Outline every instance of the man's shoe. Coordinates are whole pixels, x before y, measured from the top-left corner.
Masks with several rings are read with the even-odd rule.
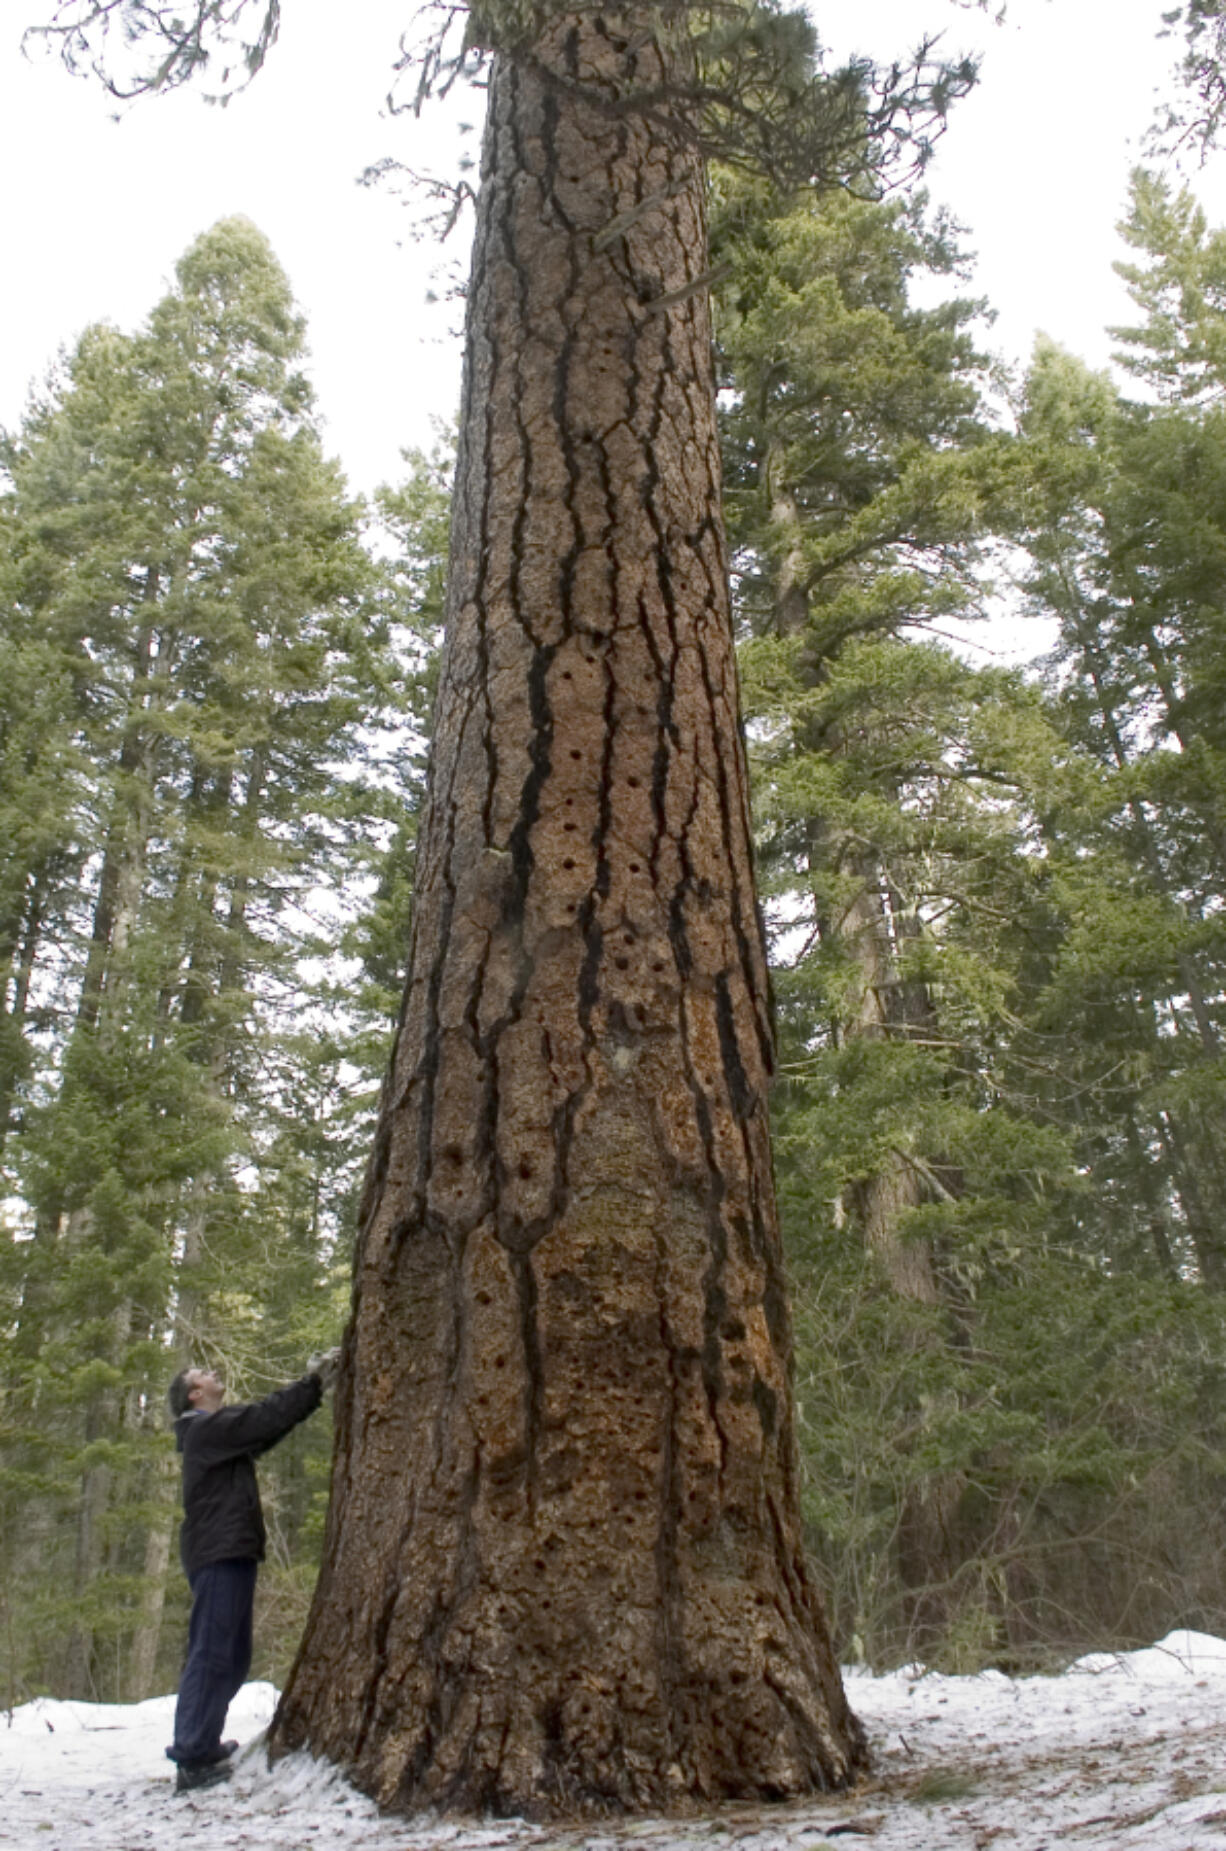
[[[188,1762],[179,1763],[175,1789],[177,1795],[210,1787],[227,1781],[231,1774],[231,1764],[228,1756],[219,1760]]]
[[[231,1739],[220,1743],[216,1751],[202,1757],[195,1758],[199,1764],[208,1765],[227,1761],[238,1752],[240,1744],[237,1740]],[[167,1758],[179,1764],[187,1759],[171,1744],[164,1751]]]

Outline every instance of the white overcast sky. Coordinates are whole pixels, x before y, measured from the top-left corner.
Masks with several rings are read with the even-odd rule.
[[[361,169],[385,154],[425,168],[454,159],[454,132],[444,111],[429,112],[421,123],[381,112],[409,0],[285,0],[282,36],[256,83],[222,111],[189,92],[143,101],[113,120],[114,107],[94,84],[68,76],[55,62],[20,55],[21,28],[49,14],[53,0],[0,0],[0,228],[7,280],[0,294],[0,425],[19,420],[31,380],[92,320],[137,326],[166,287],[177,255],[219,216],[243,212],[268,234],[308,317],[313,372],[329,444],[362,490],[397,474],[402,446],[429,443],[431,417],[449,417],[459,396],[455,306],[426,305],[438,253],[407,238],[409,215],[390,192],[358,186]],[[1040,328],[1098,365],[1107,359],[1106,323],[1127,317],[1128,304],[1111,270],[1128,176],[1176,51],[1155,38],[1164,0],[1009,0],[1009,23],[1001,28],[944,0],[825,0],[815,16],[834,51],[898,55],[927,28],[944,30],[949,49],[983,49],[982,86],[957,110],[927,182],[934,197],[954,210],[977,257],[975,286],[998,310],[993,345],[1022,362]],[[1226,156],[1192,178],[1214,221],[1226,221]],[[477,116],[481,99],[470,99],[460,113]]]

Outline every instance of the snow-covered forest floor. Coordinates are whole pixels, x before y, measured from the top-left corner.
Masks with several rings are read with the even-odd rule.
[[[230,1711],[229,1729],[246,1743],[230,1784],[182,1799],[173,1796],[173,1770],[164,1757],[174,1698],[120,1707],[38,1700],[0,1717],[0,1844],[52,1851],[346,1851],[608,1851],[624,1846],[652,1851],[818,1851],[871,1841],[876,1851],[1134,1851],[1226,1851],[1226,1641],[1183,1631],[1142,1652],[1084,1658],[1059,1677],[1011,1680],[996,1672],[955,1678],[904,1670],[880,1677],[850,1671],[849,1693],[871,1736],[875,1773],[854,1794],[782,1807],[731,1805],[687,1823],[648,1821],[558,1829],[505,1820],[481,1825],[383,1819],[329,1769],[298,1756],[269,1772],[259,1743],[276,1695],[269,1684],[249,1684]]]

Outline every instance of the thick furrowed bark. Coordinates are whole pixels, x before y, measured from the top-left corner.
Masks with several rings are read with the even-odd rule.
[[[368,1185],[337,1421],[337,1453],[324,1567],[303,1646],[273,1727],[274,1752],[304,1744],[346,1766],[383,1804],[520,1810],[675,1807],[728,1794],[782,1796],[845,1783],[862,1757],[800,1546],[788,1366],[789,1336],[769,1162],[766,1097],[771,1041],[753,884],[719,506],[700,167],[690,147],[634,114],[583,102],[541,73],[504,63],[494,78],[469,312],[469,352],[454,518],[449,620],[407,996]],[[620,56],[597,22],[558,36],[555,69],[600,78]]]

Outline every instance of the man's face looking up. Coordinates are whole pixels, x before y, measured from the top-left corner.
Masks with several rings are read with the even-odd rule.
[[[221,1378],[212,1370],[195,1369],[190,1371],[185,1379],[189,1406],[204,1412],[215,1412],[223,1405],[225,1390]]]

